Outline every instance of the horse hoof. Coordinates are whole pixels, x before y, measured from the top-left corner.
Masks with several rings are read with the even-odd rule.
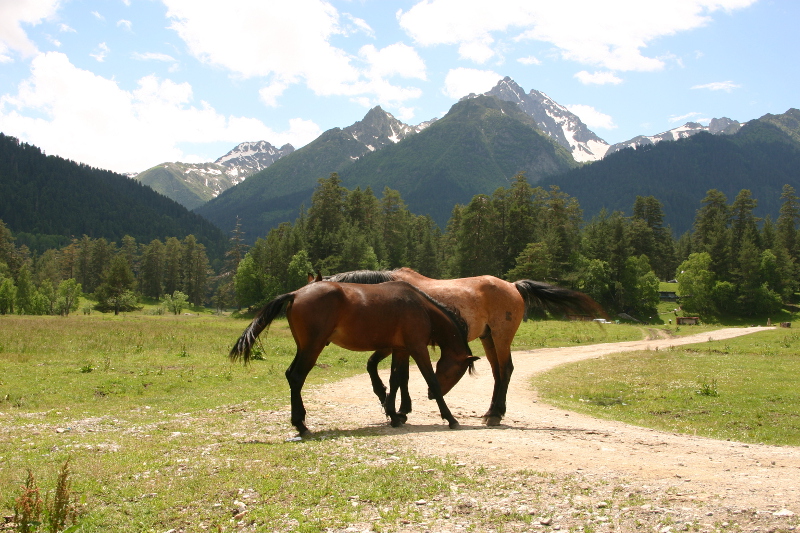
[[[484,416],[483,419],[486,426],[496,426],[500,425],[502,417],[496,415],[492,415],[490,416]]]
[[[312,437],[312,432],[311,432],[307,429],[304,430],[299,432],[297,436],[298,438],[303,439],[307,439]]]
[[[449,423],[449,428],[452,429],[458,429],[460,428],[460,424],[457,421],[453,420],[453,421]]]
[[[404,424],[405,420],[401,420],[400,418],[396,418],[391,420],[390,425],[393,427],[400,427]]]
[[[403,423],[405,423],[407,420],[407,415],[403,413],[398,413],[397,418]]]

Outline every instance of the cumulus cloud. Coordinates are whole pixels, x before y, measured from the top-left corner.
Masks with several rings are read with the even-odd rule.
[[[689,119],[703,115],[699,112],[690,112],[683,115],[677,116],[674,115],[669,117],[668,121],[671,123],[682,122]]]
[[[105,59],[110,52],[110,49],[104,41],[95,48],[94,52],[89,54],[93,58],[99,62],[104,62]]]
[[[34,43],[30,41],[21,24],[35,25],[54,15],[59,7],[60,0],[15,0],[0,2],[0,64],[13,61],[11,53],[16,52],[25,57],[35,55],[38,51]]]
[[[585,124],[591,128],[608,129],[608,130],[617,128],[617,126],[614,122],[612,117],[597,110],[593,107],[587,105],[578,104],[574,105],[569,105],[565,106],[573,113],[579,117]]]
[[[148,52],[144,53],[134,52],[131,57],[136,60],[145,61],[150,61],[150,60],[166,62],[176,62],[175,58],[167,54],[162,53],[158,53]]]
[[[597,85],[612,84],[620,84],[623,80],[615,75],[613,72],[605,71],[595,71],[594,73],[590,73],[584,70],[579,72],[574,75],[582,84],[588,85],[593,84]]]
[[[31,64],[31,75],[19,87],[17,94],[0,96],[0,121],[4,126],[4,133],[26,140],[37,139],[35,144],[48,152],[99,167],[121,172],[140,171],[165,161],[197,161],[199,157],[180,148],[187,143],[240,142],[244,139],[264,139],[278,145],[289,142],[298,148],[320,135],[321,129],[314,122],[297,118],[290,120],[286,131],[275,131],[257,119],[222,115],[205,102],[194,102],[192,87],[187,83],[178,83],[151,75],[140,79],[132,92],[121,89],[115,82],[74,66],[65,55],[59,52],[49,52],[35,57]]]
[[[729,81],[718,82],[714,82],[706,84],[698,85],[693,86],[692,89],[706,89],[714,91],[718,91],[721,90],[726,92],[730,92],[734,89],[742,87],[740,85],[728,80]]]
[[[530,41],[546,42],[556,47],[562,58],[614,71],[650,71],[663,69],[664,59],[645,56],[642,51],[655,39],[706,26],[712,19],[711,14],[721,10],[729,11],[749,6],[757,0],[679,0],[652,2],[636,0],[609,0],[605,2],[588,2],[584,0],[564,0],[557,2],[532,2],[528,0],[498,0],[489,3],[478,0],[422,0],[405,12],[400,10],[397,15],[401,27],[421,46],[456,45],[464,58],[484,59],[498,39],[508,39],[520,44]],[[462,49],[477,50],[476,42],[483,46],[483,54],[470,56],[462,53]]]
[[[121,19],[117,22],[117,26],[122,28],[128,31],[131,31],[132,27],[132,22],[128,20],[122,19]]]
[[[497,73],[489,70],[482,70],[466,68],[456,68],[449,71],[446,77],[443,92],[446,96],[453,98],[460,98],[471,93],[481,94],[489,90],[500,81],[504,77]]]
[[[400,43],[379,50],[372,46],[362,48],[359,58],[332,44],[333,39],[357,31],[369,34],[372,30],[363,20],[339,12],[328,2],[321,0],[296,0],[292,2],[273,0],[229,0],[226,9],[220,10],[217,5],[191,0],[165,0],[170,26],[185,42],[191,54],[203,62],[221,67],[242,78],[266,78],[270,84],[262,90],[262,100],[273,106],[281,92],[277,90],[301,82],[318,95],[374,96],[378,98],[408,99],[418,97],[420,90],[390,83],[387,78],[394,76],[424,79],[424,63],[411,47]]]
[[[518,62],[522,64],[532,66],[530,65],[535,65],[537,66],[542,64],[542,63],[539,59],[534,56],[525,56],[527,57],[522,57],[517,59]]]

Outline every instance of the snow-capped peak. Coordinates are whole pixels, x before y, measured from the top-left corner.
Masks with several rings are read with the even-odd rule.
[[[534,118],[539,129],[551,137],[557,142],[572,153],[574,160],[581,162],[595,161],[602,158],[608,149],[609,145],[586,126],[579,117],[555,101],[543,92],[532,90],[528,93],[509,77],[505,77],[493,88],[484,94],[494,96],[502,100],[517,103],[521,110]]]

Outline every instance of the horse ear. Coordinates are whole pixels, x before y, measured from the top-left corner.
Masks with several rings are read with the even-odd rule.
[[[318,282],[323,281],[323,278],[321,274],[321,271],[317,271],[317,276],[315,280],[314,281]]]
[[[313,273],[308,273],[307,280],[308,284],[309,284],[315,281],[315,279]]]

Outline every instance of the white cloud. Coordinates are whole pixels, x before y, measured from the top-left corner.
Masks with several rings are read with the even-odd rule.
[[[30,77],[19,85],[17,94],[0,96],[0,122],[5,133],[35,144],[49,153],[120,172],[140,171],[165,161],[189,161],[198,159],[197,155],[186,153],[178,147],[185,143],[240,142],[244,139],[264,139],[278,145],[289,142],[298,148],[321,134],[320,128],[313,122],[300,119],[290,119],[288,130],[279,133],[256,119],[221,115],[205,102],[194,102],[192,86],[150,76],[140,79],[134,91],[123,91],[115,82],[74,66],[63,53],[49,52],[37,56],[32,60]]]
[[[167,54],[161,53],[148,52],[144,53],[134,52],[131,56],[134,60],[147,61],[152,60],[156,61],[169,62],[174,62],[177,60],[171,56]]]
[[[481,38],[466,42],[461,43],[458,50],[460,58],[471,60],[479,64],[483,64],[496,55],[492,46],[493,40],[485,35]]]
[[[593,73],[584,70],[579,72],[574,75],[581,83],[586,85],[593,84],[599,85],[610,84],[620,84],[623,80],[615,75],[613,72],[607,71],[596,71]]]
[[[262,101],[269,107],[277,107],[278,103],[277,100],[284,92],[288,88],[288,84],[280,81],[276,81],[269,85],[264,87],[259,90],[259,95]]]
[[[608,129],[614,129],[618,127],[613,121],[612,117],[597,110],[593,107],[587,105],[577,104],[575,105],[569,105],[565,106],[573,113],[579,117],[585,124],[591,128]]]
[[[117,26],[123,28],[128,31],[131,31],[132,27],[132,22],[128,20],[122,19],[121,19],[117,22]]]
[[[662,69],[665,64],[663,59],[644,56],[642,52],[655,39],[706,26],[712,19],[710,15],[719,10],[731,11],[751,5],[757,0],[674,0],[667,2],[643,2],[639,0],[610,0],[603,2],[591,2],[584,0],[564,0],[556,2],[521,0],[497,0],[489,3],[479,0],[422,0],[407,11],[396,13],[401,27],[421,46],[452,45],[471,47],[476,41],[490,47],[497,39],[510,39],[520,44],[530,40],[550,43],[559,50],[562,58],[615,71],[650,71]]]
[[[96,47],[94,52],[89,54],[93,58],[99,62],[104,62],[105,59],[110,51],[110,49],[104,41]]]
[[[76,30],[64,23],[61,23],[57,26],[59,27],[59,31],[69,33],[76,33]]]
[[[526,56],[528,57],[524,57],[517,59],[518,62],[522,64],[532,66],[530,65],[535,65],[537,66],[542,64],[542,63],[539,59],[534,56]]]
[[[703,115],[699,112],[691,112],[683,115],[677,116],[670,116],[668,120],[671,123],[682,122],[689,119]]]
[[[729,80],[728,81],[718,82],[714,82],[706,84],[698,85],[693,86],[692,89],[706,89],[714,91],[722,90],[730,93],[734,89],[739,88],[742,86]]]
[[[481,70],[465,68],[456,68],[449,71],[446,77],[443,93],[449,97],[454,98],[460,98],[471,93],[479,94],[488,91],[500,81],[503,77],[495,72],[487,70]]]
[[[355,17],[348,13],[344,13],[343,16],[346,21],[350,22],[344,26],[347,28],[347,33],[361,32],[370,37],[375,39],[375,33],[374,31],[365,20]]]
[[[105,17],[97,11],[92,11],[91,13],[94,17],[98,19],[98,20],[105,21]]]
[[[359,56],[363,58],[369,66],[367,76],[372,79],[388,77],[396,75],[403,77],[424,80],[426,79],[425,63],[413,48],[402,43],[396,43],[379,50],[372,45],[365,45],[359,51]]]
[[[35,55],[38,51],[36,45],[30,40],[21,24],[35,25],[55,14],[60,4],[60,0],[14,0],[0,2],[0,63],[13,61],[10,52],[16,52],[25,57]]]
[[[407,123],[414,118],[415,114],[415,109],[410,107],[400,107],[395,114],[396,118],[401,121]]]
[[[167,15],[172,21],[171,26],[185,42],[193,55],[203,62],[221,67],[242,78],[269,78],[271,83],[262,93],[262,99],[269,103],[275,103],[279,87],[303,82],[317,95],[374,96],[378,98],[418,98],[420,90],[389,84],[384,77],[393,75],[424,79],[424,64],[412,47],[398,43],[379,50],[372,46],[362,48],[367,67],[362,68],[357,58],[332,44],[333,37],[349,35],[353,27],[368,34],[371,30],[364,20],[341,14],[325,0],[296,0],[289,2],[274,0],[229,0],[222,11],[216,4],[189,0],[164,0],[168,10]]]

